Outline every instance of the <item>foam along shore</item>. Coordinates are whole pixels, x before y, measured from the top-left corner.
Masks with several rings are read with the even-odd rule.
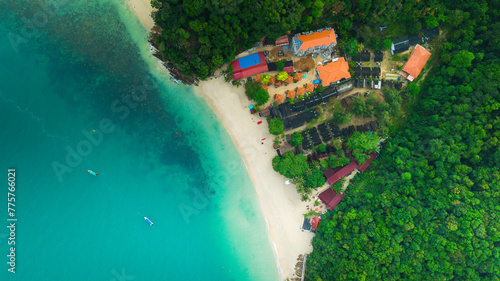
[[[303,221],[303,214],[308,203],[302,202],[293,185],[285,185],[286,179],[274,171],[272,167],[272,158],[277,155],[272,146],[273,136],[269,133],[266,121],[258,126],[257,121],[265,121],[264,119],[250,113],[248,107],[251,103],[245,96],[243,87],[237,88],[224,81],[223,77],[201,82],[199,86],[195,88],[196,93],[202,96],[217,115],[230,135],[243,159],[257,193],[268,228],[279,272],[283,279],[293,277],[298,256],[312,251],[311,241],[314,234],[307,232],[303,232],[299,229]],[[154,24],[150,14],[154,10],[150,5],[150,0],[125,0],[147,30],[151,30]],[[267,140],[261,141],[264,137]]]
[[[248,107],[251,103],[244,94],[244,87],[237,88],[224,81],[223,77],[203,81],[195,88],[196,92],[203,96],[209,105],[216,113],[224,126],[228,131],[242,156],[258,196],[268,228],[270,237],[282,276],[287,279],[293,277],[295,264],[299,255],[312,252],[311,240],[314,234],[307,232],[302,232],[300,228],[307,203],[301,201],[294,185],[285,185],[286,179],[274,171],[272,167],[272,158],[277,155],[272,146],[274,136],[269,133],[265,118],[260,118],[256,115],[251,115]],[[265,121],[258,126],[257,121]]]

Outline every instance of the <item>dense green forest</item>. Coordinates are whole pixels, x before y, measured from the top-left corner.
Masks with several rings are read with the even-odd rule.
[[[313,242],[314,250],[307,259],[306,280],[500,280],[500,66],[500,4],[499,0],[407,1],[383,0],[274,0],[185,0],[153,0],[155,21],[161,30],[154,40],[165,60],[170,61],[186,75],[204,79],[223,64],[230,61],[241,51],[249,48],[266,35],[270,41],[289,31],[294,33],[332,25],[339,35],[339,46],[348,53],[356,53],[357,42],[376,50],[388,48],[392,39],[439,25],[445,30],[447,39],[438,50],[433,50],[433,68],[422,83],[419,91],[408,91],[416,96],[403,98],[413,101],[405,110],[408,114],[397,119],[406,121],[395,127],[385,143],[379,161],[374,161],[370,169],[356,176],[340,204],[324,216]],[[319,173],[314,173],[303,157],[287,153],[284,158],[273,160],[273,168],[290,177],[308,171],[309,177],[300,178],[305,193],[320,180]],[[357,101],[354,114],[364,116],[380,115],[384,112],[399,111],[400,100],[395,93],[386,92],[394,98],[382,107],[372,107],[369,101]],[[339,123],[345,123],[350,117],[336,110],[333,118]],[[282,127],[276,121],[277,134]]]
[[[369,170],[356,176],[340,204],[324,216],[313,242],[314,250],[307,259],[306,280],[500,280],[500,93],[500,40],[499,1],[447,1],[438,11],[449,20],[443,24],[448,30],[448,40],[437,55],[438,61],[426,78],[404,124],[386,141],[379,160],[374,162]],[[383,1],[357,1],[374,5]],[[420,13],[416,8],[412,13]]]
[[[436,27],[441,21],[459,25],[461,19],[468,16],[460,13],[445,13],[440,0],[425,1],[363,0],[357,1],[339,0],[264,0],[260,1],[252,0],[152,0],[152,6],[158,9],[153,15],[155,22],[160,29],[152,36],[165,61],[169,61],[186,75],[204,79],[210,76],[217,68],[230,61],[240,52],[250,48],[266,35],[268,40],[273,40],[289,31],[294,33],[332,26],[339,35],[339,46],[350,54],[356,53],[357,41],[375,49],[389,48],[391,38],[416,33],[425,27]],[[384,32],[379,31],[381,26],[389,26]]]

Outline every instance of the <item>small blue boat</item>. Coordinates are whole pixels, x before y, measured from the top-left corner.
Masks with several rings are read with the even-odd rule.
[[[146,222],[150,224],[150,226],[153,226],[153,223],[149,218],[145,217],[143,218],[147,221]]]
[[[89,173],[92,175],[97,176],[97,173],[91,170],[88,170],[88,174]]]

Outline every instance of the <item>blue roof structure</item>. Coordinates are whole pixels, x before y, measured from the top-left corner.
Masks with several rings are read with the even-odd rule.
[[[260,64],[260,60],[259,55],[258,53],[243,57],[238,59],[241,69],[243,69],[256,65]]]
[[[319,80],[315,80],[314,79],[313,84],[318,84],[321,82]]]

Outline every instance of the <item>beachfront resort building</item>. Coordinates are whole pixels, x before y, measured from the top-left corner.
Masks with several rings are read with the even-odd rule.
[[[230,63],[232,67],[233,73],[233,79],[236,80],[251,76],[260,73],[268,71],[268,65],[265,59],[263,52],[252,54],[235,60]]]
[[[349,71],[349,66],[347,62],[344,58],[345,57],[341,57],[325,65],[319,65],[316,69],[324,87],[328,87],[332,84],[341,82],[351,78],[351,75]]]
[[[420,73],[430,57],[431,53],[421,46],[417,44],[416,48],[413,51],[407,62],[405,64],[403,68],[399,73],[401,75],[411,82],[416,78],[417,78]]]
[[[324,203],[329,210],[333,210],[340,202],[343,198],[343,195],[340,193],[337,194],[332,188],[329,188],[323,192],[318,196],[320,200]]]
[[[307,32],[295,35],[292,39],[292,46],[293,54],[298,57],[313,53],[317,53],[322,52],[326,50],[331,50],[337,44],[336,35],[333,28],[327,28],[315,31]]]

